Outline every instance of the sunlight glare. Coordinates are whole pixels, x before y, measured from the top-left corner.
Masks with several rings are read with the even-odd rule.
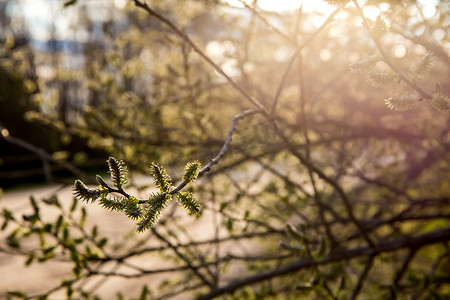
[[[397,58],[403,58],[406,54],[406,50],[405,46],[400,44],[400,45],[395,46],[392,50],[393,55]]]
[[[126,0],[114,0],[114,3],[117,8],[122,9],[126,6],[127,2]]]
[[[431,18],[435,15],[436,11],[436,7],[430,3],[422,8],[422,13],[426,19],[430,19]]]
[[[374,6],[365,6],[363,9],[363,13],[365,17],[373,21],[375,21],[380,12],[378,8]]]
[[[325,62],[329,61],[331,58],[331,51],[328,49],[322,49],[320,52],[319,56],[322,61]]]
[[[271,0],[258,0],[257,5],[262,9],[268,11],[274,11],[279,12],[299,9],[301,5],[303,10],[303,11],[310,12],[314,11],[320,13],[331,13],[335,8],[324,1],[320,0],[303,0],[305,1],[297,0],[277,0],[279,1]],[[244,2],[249,5],[253,4],[253,0],[224,0],[225,3],[231,6],[241,8],[245,7],[243,3]]]

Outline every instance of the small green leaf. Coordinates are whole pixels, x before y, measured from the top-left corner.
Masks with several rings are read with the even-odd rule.
[[[32,253],[29,253],[25,262],[25,265],[28,266],[32,263],[35,258],[36,257],[34,252],[30,252]]]
[[[107,244],[108,240],[108,239],[104,237],[105,238],[102,238],[96,243],[99,248],[102,248],[103,247]]]
[[[99,184],[104,187],[108,188],[108,186],[106,182],[104,180],[100,175],[96,175],[96,179]]]
[[[224,211],[229,204],[229,202],[222,202],[220,205],[219,211],[221,212]]]
[[[70,6],[76,4],[76,2],[79,0],[67,0],[64,2],[64,6],[65,8]]]
[[[225,225],[228,231],[231,232],[233,229],[234,221],[230,218],[228,218],[225,223]]]
[[[24,292],[20,291],[8,291],[7,294],[8,296],[17,297],[25,299],[27,299],[27,295]]]
[[[144,285],[141,292],[139,299],[140,300],[147,300],[150,295],[150,291],[147,285]]]

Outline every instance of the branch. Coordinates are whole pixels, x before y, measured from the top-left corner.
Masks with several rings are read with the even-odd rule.
[[[15,145],[19,146],[32,152],[37,154],[41,159],[53,162],[59,166],[63,168],[76,175],[84,180],[89,183],[93,183],[94,181],[88,175],[78,168],[72,164],[64,161],[57,160],[51,155],[43,149],[35,146],[21,139],[11,136],[5,127],[0,123],[0,136],[8,142]]]
[[[423,98],[428,99],[434,98],[429,94],[423,90],[416,84],[407,77],[394,65],[385,51],[379,40],[373,34],[370,28],[370,26],[365,17],[361,8],[356,0],[352,0],[359,13],[363,21],[363,25],[368,32],[371,38],[375,44],[387,65],[398,74],[401,79],[419,93]]]
[[[171,21],[157,12],[145,3],[138,0],[134,0],[135,5],[145,10],[150,15],[155,17],[163,23],[167,25],[172,31],[189,45],[193,48],[196,53],[197,53],[209,64],[231,84],[234,88],[240,92],[243,96],[260,110],[266,112],[265,108],[259,101],[249,94],[240,86],[229,76],[225,73],[223,69],[215,63],[190,39],[188,35],[184,33]]]
[[[303,259],[282,267],[237,280],[225,286],[213,290],[208,294],[198,297],[197,300],[202,300],[211,299],[217,296],[231,293],[242,287],[270,279],[276,277],[285,275],[318,265],[323,265],[343,260],[347,260],[363,256],[375,256],[383,252],[389,252],[398,250],[404,248],[415,248],[419,244],[421,248],[427,245],[450,240],[450,227],[445,228],[414,236],[415,237],[403,236],[395,239],[382,242],[378,244],[373,248],[369,247],[360,247],[349,249],[330,255],[319,261],[315,261],[310,258]]]
[[[329,15],[328,17],[321,26],[317,29],[315,33],[310,36],[305,42],[296,49],[287,65],[287,66],[280,83],[279,84],[273,102],[271,109],[271,115],[275,114],[276,109],[282,89],[287,78],[287,76],[293,64],[297,58],[302,49],[306,47],[327,25],[331,22],[339,10],[339,8],[338,8]]]

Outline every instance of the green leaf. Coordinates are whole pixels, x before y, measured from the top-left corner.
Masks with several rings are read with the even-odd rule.
[[[104,187],[108,188],[108,186],[106,182],[104,180],[100,175],[96,175],[96,179],[99,184]]]
[[[64,218],[63,215],[60,215],[57,220],[55,224],[55,234],[57,234],[61,228],[64,222]]]
[[[33,196],[30,196],[30,201],[34,211],[35,215],[39,216],[39,206],[36,200]]]
[[[221,212],[224,211],[229,204],[229,202],[222,202],[220,205],[219,211]]]
[[[97,236],[98,234],[98,227],[99,226],[95,225],[94,226],[92,229],[91,235],[94,240]]]
[[[46,204],[51,205],[53,205],[59,207],[61,207],[61,205],[58,200],[57,196],[54,193],[50,198],[41,200]]]
[[[139,299],[140,300],[147,300],[150,295],[150,291],[147,285],[144,285],[141,292]]]
[[[20,244],[18,236],[19,236],[21,230],[20,228],[16,228],[7,238],[6,241],[8,246],[14,248],[20,248],[21,245]]]
[[[25,265],[28,266],[32,263],[35,258],[36,257],[34,252],[30,252],[32,253],[29,253],[25,262]]]
[[[97,247],[101,248],[105,246],[107,244],[108,240],[108,239],[104,237],[105,238],[102,238],[96,243]]]
[[[231,232],[233,229],[234,222],[233,219],[229,218],[228,218],[225,223],[225,225],[228,231]]]
[[[70,6],[76,4],[76,2],[79,0],[67,0],[64,2],[64,6],[65,8]]]
[[[25,299],[27,299],[27,295],[24,292],[20,291],[8,291],[7,294],[8,296],[13,297],[17,297]]]

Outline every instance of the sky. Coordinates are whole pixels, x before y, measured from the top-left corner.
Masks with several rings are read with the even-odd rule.
[[[70,7],[66,9],[61,9],[64,1],[52,0],[17,0],[13,8],[13,13],[16,14],[24,15],[29,27],[30,33],[33,39],[45,41],[49,39],[50,29],[53,25],[56,30],[56,35],[58,39],[73,39],[82,40],[82,33],[75,31],[69,24],[76,24],[77,15],[75,7]],[[335,8],[329,5],[325,1],[319,0],[258,0],[259,7],[264,10],[275,11],[285,11],[297,9],[301,6],[303,11],[308,12],[314,11],[324,14],[331,13]],[[79,5],[88,3],[96,7],[95,12],[90,18],[104,18],[107,13],[105,8],[112,3],[119,9],[124,7],[128,0],[79,0]],[[422,7],[422,13],[425,17],[434,15],[436,11],[436,5],[440,0],[418,0]],[[364,8],[364,15],[374,21],[380,12],[379,9],[373,6],[368,6]],[[222,0],[229,4],[238,7],[243,7],[242,1],[253,4],[253,0]],[[364,0],[357,0],[362,6],[366,1]],[[316,20],[320,24],[323,20]],[[354,5],[350,2],[348,6]]]

